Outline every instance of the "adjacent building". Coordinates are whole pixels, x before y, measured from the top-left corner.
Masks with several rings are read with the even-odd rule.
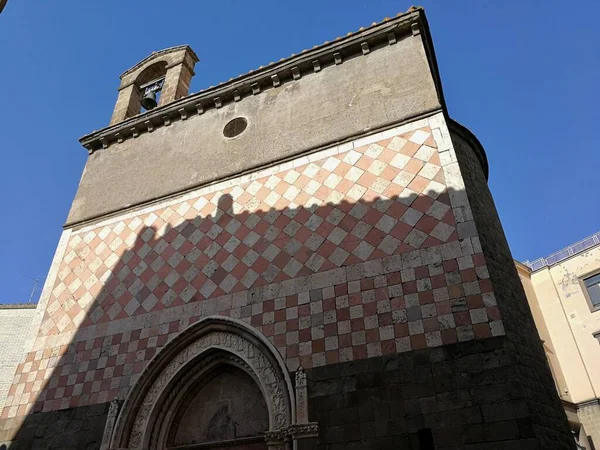
[[[36,334],[18,368],[0,417],[0,440],[11,449],[332,449],[572,449],[576,447],[487,184],[488,166],[483,146],[469,130],[451,119],[445,103],[432,40],[423,8],[412,8],[405,13],[191,95],[187,92],[199,57],[186,45],[155,52],[123,73],[110,126],[80,138],[89,156],[40,300]]]
[[[516,262],[551,369],[558,392],[562,400],[573,430],[582,446],[588,449],[600,448],[600,232],[547,257],[523,264]]]
[[[0,304],[0,409],[4,406],[9,389],[13,382],[13,378],[18,364],[21,360],[24,353],[28,351],[31,344],[30,340],[34,319],[36,312],[36,304],[25,303],[27,304]]]

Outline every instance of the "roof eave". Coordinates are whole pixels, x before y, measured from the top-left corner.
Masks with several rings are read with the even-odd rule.
[[[157,127],[168,124],[173,120],[184,119],[193,114],[202,114],[205,109],[217,107],[217,100],[222,103],[233,101],[234,94],[255,95],[254,86],[265,87],[276,76],[287,76],[291,79],[291,72],[293,68],[310,66],[314,61],[331,62],[336,53],[360,54],[362,42],[382,40],[392,32],[400,39],[413,34],[423,34],[423,39],[432,74],[441,104],[446,111],[442,89],[428,24],[422,7],[412,7],[409,11],[344,36],[289,57],[190,95],[168,104],[143,113],[111,126],[106,127],[83,136],[78,140],[91,153],[101,148],[105,148],[113,142],[122,142],[124,138],[135,137],[145,131],[150,132]]]

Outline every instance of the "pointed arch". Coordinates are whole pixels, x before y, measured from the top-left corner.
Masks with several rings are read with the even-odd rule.
[[[221,316],[211,316],[202,319],[184,330],[161,349],[149,363],[131,390],[118,415],[112,435],[110,448],[125,449],[160,449],[166,442],[170,422],[185,396],[203,376],[222,363],[233,366],[249,375],[257,384],[265,399],[269,416],[269,433],[283,432],[295,423],[295,401],[292,383],[282,358],[272,344],[257,331],[245,323],[235,319]]]

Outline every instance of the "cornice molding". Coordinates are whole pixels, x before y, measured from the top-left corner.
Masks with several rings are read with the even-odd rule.
[[[582,402],[576,404],[577,410],[578,411],[579,411],[586,408],[594,406],[600,406],[600,400],[599,398],[595,398]]]
[[[169,125],[175,121],[186,120],[193,115],[201,115],[207,110],[220,108],[227,104],[240,101],[249,96],[258,95],[268,89],[277,88],[283,84],[301,81],[303,77],[340,65],[349,59],[364,56],[387,46],[396,44],[398,40],[415,36],[420,37],[423,29],[428,30],[423,9],[413,7],[407,12],[355,32],[348,35],[301,52],[238,77],[211,87],[168,104],[143,113],[119,123],[83,136],[79,141],[87,149],[89,154],[125,140],[138,137],[143,133],[150,133],[158,128]]]
[[[451,133],[456,133],[466,141],[470,145],[472,150],[474,151],[484,173],[487,182],[489,178],[489,166],[485,150],[477,137],[467,128],[449,117],[447,117],[448,125]]]
[[[193,50],[187,44],[172,47],[153,52],[149,55],[121,74],[119,78],[122,79],[126,76],[138,69],[147,63],[148,61],[162,57],[163,55],[167,55],[171,53],[182,51],[186,51],[190,53],[191,57],[197,62],[199,60],[197,56]]]
[[[14,304],[0,304],[0,310],[17,309],[36,309],[37,307],[37,303],[16,303]]]

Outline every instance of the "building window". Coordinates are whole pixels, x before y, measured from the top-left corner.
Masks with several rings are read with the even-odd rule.
[[[247,120],[242,117],[238,117],[233,119],[225,125],[223,132],[224,136],[228,138],[232,138],[237,136],[241,134],[246,128],[248,124]]]
[[[590,277],[583,280],[585,286],[591,303],[593,308],[596,309],[600,308],[600,273]]]

